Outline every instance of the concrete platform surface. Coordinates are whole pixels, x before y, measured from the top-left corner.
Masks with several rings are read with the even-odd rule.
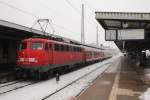
[[[140,76],[136,73],[134,69],[134,65],[131,62],[127,57],[121,57],[117,59],[116,59],[110,67],[103,75],[99,76],[98,77],[88,89],[87,89],[76,98],[76,100],[140,100],[139,97],[147,88],[145,84],[140,80]]]

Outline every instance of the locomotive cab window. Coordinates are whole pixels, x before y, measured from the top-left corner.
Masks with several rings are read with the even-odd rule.
[[[42,50],[43,48],[43,43],[39,42],[32,42],[31,45],[31,49],[34,50]]]
[[[21,43],[19,49],[22,50],[27,48],[27,43],[25,42],[23,43]]]

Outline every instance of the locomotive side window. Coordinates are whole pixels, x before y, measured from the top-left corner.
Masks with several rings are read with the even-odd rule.
[[[55,50],[58,51],[59,49],[59,45],[57,44],[55,44]]]
[[[45,46],[45,50],[48,50],[48,43],[46,43]]]
[[[31,43],[31,49],[34,50],[42,50],[43,48],[43,43],[39,42],[35,42]]]
[[[64,45],[61,45],[61,49],[59,50],[64,51]]]
[[[27,43],[21,43],[20,46],[20,48],[18,49],[22,50],[27,48]]]
[[[49,46],[49,50],[52,50],[52,44],[47,45]]]

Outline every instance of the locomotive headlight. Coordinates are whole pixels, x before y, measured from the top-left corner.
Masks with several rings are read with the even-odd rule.
[[[18,61],[20,62],[22,62],[26,59],[22,58],[19,58]]]
[[[37,62],[39,61],[35,58],[29,58],[29,62]]]

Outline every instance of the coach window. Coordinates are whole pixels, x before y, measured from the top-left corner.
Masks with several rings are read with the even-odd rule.
[[[66,45],[66,51],[69,51],[69,47],[70,46]]]
[[[66,51],[66,45],[64,45],[64,51]]]
[[[76,47],[73,47],[73,51],[76,52]]]
[[[71,46],[71,51],[73,51],[73,46]]]
[[[69,46],[69,51],[71,51],[71,46]]]
[[[64,51],[64,45],[60,45],[60,51]]]
[[[75,47],[75,52],[78,52],[78,47]]]
[[[68,46],[66,44],[64,47],[65,51],[68,51]]]
[[[77,52],[80,52],[80,48],[78,46],[77,48]]]
[[[65,45],[62,45],[62,51],[65,51]]]
[[[58,51],[59,49],[59,45],[57,44],[55,44],[55,50]]]
[[[79,46],[78,48],[78,52],[81,52],[81,48]]]
[[[62,51],[62,47],[61,44],[58,44],[58,51]]]
[[[79,52],[79,47],[77,47],[77,52]]]
[[[62,51],[62,47],[59,43],[58,46],[58,51]]]
[[[76,52],[79,52],[79,47],[76,47]]]
[[[73,47],[73,51],[76,52],[76,48],[78,47]]]
[[[72,47],[72,51],[75,52],[75,47]]]
[[[69,51],[72,51],[72,46],[69,46]]]
[[[71,47],[71,51],[73,52],[74,51],[74,47],[72,45]]]

